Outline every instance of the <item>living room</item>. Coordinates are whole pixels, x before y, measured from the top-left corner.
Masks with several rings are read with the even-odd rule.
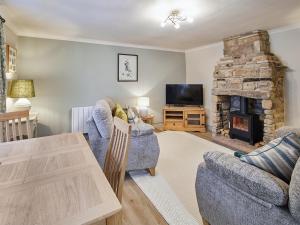
[[[1,30],[0,130],[0,169],[5,175],[1,181],[0,194],[5,197],[1,202],[1,224],[106,224],[192,224],[300,224],[300,159],[300,122],[299,118],[300,108],[300,73],[300,4],[299,0],[229,1],[188,0],[156,1],[80,1],[6,0],[0,3]],[[19,201],[23,193],[35,193]],[[25,212],[16,215],[21,206]],[[93,167],[88,176],[83,175]],[[118,165],[121,172],[114,172]],[[61,212],[55,209],[61,204]]]

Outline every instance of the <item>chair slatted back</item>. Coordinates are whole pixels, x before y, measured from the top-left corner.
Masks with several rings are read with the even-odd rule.
[[[104,172],[111,186],[119,200],[121,203],[122,199],[123,185],[125,177],[125,170],[127,165],[128,157],[128,148],[131,131],[131,126],[127,123],[120,119],[115,116],[114,121],[113,132],[111,138],[108,150],[106,156],[104,166]]]
[[[0,114],[0,142],[7,142],[12,141],[21,140],[26,137],[29,138],[27,139],[32,138],[32,134],[30,125],[29,116],[29,112],[28,110],[26,111],[20,111],[4,113]],[[26,127],[25,132],[23,132],[22,125],[22,119],[25,119]]]

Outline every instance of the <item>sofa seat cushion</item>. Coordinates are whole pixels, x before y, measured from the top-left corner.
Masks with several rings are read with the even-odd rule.
[[[241,160],[250,164],[258,167],[280,178],[288,183],[290,182],[291,176],[296,163],[300,155],[300,140],[298,136],[294,133],[289,133],[281,137],[276,139],[270,142],[264,146],[248,154],[244,155],[240,157]]]
[[[292,174],[289,191],[289,208],[292,215],[300,224],[300,160],[299,158]]]
[[[132,137],[136,137],[140,136],[153,134],[154,128],[149,124],[147,124],[143,122],[138,122],[140,123],[132,124],[132,128],[131,135]]]
[[[213,172],[225,182],[229,185],[233,186],[234,188],[245,192],[258,198],[274,205],[281,206],[287,206],[289,185],[280,179],[269,173],[256,167],[241,161],[236,157],[232,156],[232,155],[219,152],[206,152],[204,156],[205,163],[207,168]]]
[[[110,138],[111,136],[112,131],[113,127],[113,120],[112,113],[110,107],[106,101],[104,100],[99,100],[96,105],[92,112],[92,116],[96,125],[97,128],[100,134],[103,138]]]

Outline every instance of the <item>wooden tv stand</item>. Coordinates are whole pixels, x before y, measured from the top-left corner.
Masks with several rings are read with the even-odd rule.
[[[163,110],[164,116],[164,130],[188,131],[191,131],[206,132],[205,119],[205,109],[202,107],[187,107],[165,106]]]

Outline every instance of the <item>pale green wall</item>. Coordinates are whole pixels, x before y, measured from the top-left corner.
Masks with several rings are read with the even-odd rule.
[[[107,96],[111,97],[122,104],[132,105],[136,105],[136,96],[141,95],[150,97],[151,108],[154,112],[156,116],[156,122],[162,122],[162,108],[165,102],[165,83],[184,83],[186,78],[185,73],[185,57],[184,53],[180,53],[143,49],[111,46],[65,41],[34,38],[20,37],[18,40],[18,72],[19,78],[35,79],[36,97],[31,99],[32,105],[32,110],[39,112],[39,136],[61,133],[62,132],[69,132],[71,128],[71,107],[93,105],[97,100]],[[122,53],[135,54],[139,55],[139,81],[130,83],[121,83],[117,82],[117,53]]]

